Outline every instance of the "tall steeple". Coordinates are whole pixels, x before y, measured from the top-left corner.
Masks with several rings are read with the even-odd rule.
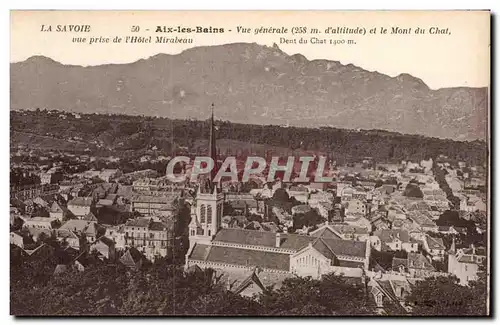
[[[217,173],[217,156],[216,139],[215,135],[214,116],[214,103],[212,103],[211,108],[210,128],[209,147],[209,156],[213,159],[214,163],[214,167],[211,172],[210,177],[210,181],[214,186],[213,181]]]

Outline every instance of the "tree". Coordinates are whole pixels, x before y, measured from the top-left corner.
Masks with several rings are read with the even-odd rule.
[[[459,285],[457,277],[442,277],[426,278],[418,282],[408,297],[408,301],[413,307],[412,314],[422,316],[444,316],[477,315],[485,315],[484,308],[477,308],[476,296],[476,292],[472,289],[468,287]]]
[[[269,288],[259,296],[259,301],[262,306],[264,314],[269,315],[367,315],[375,313],[367,298],[367,293],[364,286],[361,282],[356,283],[352,283],[346,278],[331,274],[325,276],[320,280],[312,279],[311,277],[303,278],[298,277],[286,279],[283,284],[279,289]]]
[[[423,198],[423,193],[418,185],[412,183],[408,183],[403,193],[404,196],[418,198]]]

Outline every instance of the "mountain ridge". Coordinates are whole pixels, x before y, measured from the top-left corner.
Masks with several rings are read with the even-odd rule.
[[[404,72],[394,77],[375,71],[369,71],[351,64],[346,65],[330,60],[309,60],[300,54],[288,55],[276,46],[269,47],[251,43],[233,43],[224,45],[189,48],[178,54],[161,53],[130,63],[89,66],[66,65],[42,56],[33,56],[24,61],[11,63],[11,109],[43,108],[60,109],[72,112],[93,112],[161,116],[175,118],[207,118],[210,102],[216,102],[216,114],[229,121],[262,124],[270,123],[309,127],[326,126],[359,129],[382,129],[390,131],[461,140],[486,139],[488,89],[484,88],[456,87],[432,90],[420,79]]]

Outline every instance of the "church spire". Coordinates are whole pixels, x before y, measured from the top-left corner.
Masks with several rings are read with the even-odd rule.
[[[215,135],[214,116],[214,103],[212,103],[211,108],[210,128],[209,149],[209,156],[213,159],[214,163],[214,167],[211,172],[210,177],[210,181],[213,185],[213,180],[214,180],[217,173],[217,158],[216,139]]]

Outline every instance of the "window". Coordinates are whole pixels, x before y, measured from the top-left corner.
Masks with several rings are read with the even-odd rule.
[[[200,223],[202,223],[202,224],[206,222],[206,218],[205,215],[206,209],[205,205],[201,205],[200,210]]]
[[[208,224],[211,224],[212,222],[212,206],[209,205],[207,208],[207,220]]]
[[[211,230],[209,228],[208,232],[208,236],[211,236]]]

